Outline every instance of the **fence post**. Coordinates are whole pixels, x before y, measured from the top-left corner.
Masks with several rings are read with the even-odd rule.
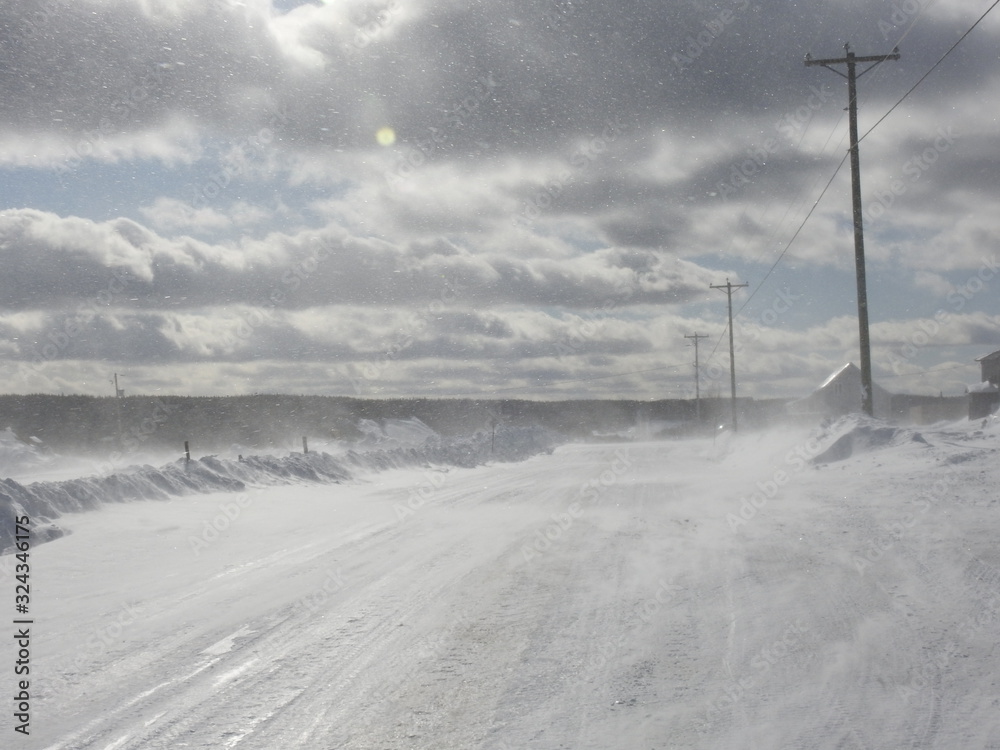
[[[308,446],[307,437],[303,435],[302,439],[303,451],[304,454],[308,454],[309,450],[308,451]]]

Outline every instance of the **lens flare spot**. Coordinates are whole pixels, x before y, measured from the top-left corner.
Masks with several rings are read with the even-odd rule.
[[[381,127],[376,133],[376,141],[382,146],[390,146],[394,144],[396,140],[396,135],[394,130],[389,127]]]

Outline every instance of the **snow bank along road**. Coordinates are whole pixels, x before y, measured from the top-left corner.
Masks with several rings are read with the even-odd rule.
[[[73,534],[34,549],[31,737],[14,734],[7,704],[4,748],[365,748],[989,748],[1000,747],[1000,655],[993,644],[1000,617],[996,429],[906,433],[855,425],[820,468],[807,464],[838,435],[742,435],[722,446],[707,441],[565,446],[522,463],[443,471],[391,471],[352,485],[283,488],[114,506],[64,519]],[[4,665],[16,658],[5,643]]]

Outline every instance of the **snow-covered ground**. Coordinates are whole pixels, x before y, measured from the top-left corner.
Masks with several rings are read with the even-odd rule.
[[[436,462],[362,473],[339,484],[304,483],[107,505],[57,519],[70,534],[31,549],[31,737],[12,733],[9,703],[4,734],[22,748],[351,748],[482,748],[486,750],[537,748],[1000,748],[1000,656],[994,645],[1000,617],[999,423],[942,425],[916,432],[850,417],[818,431],[782,430],[698,440],[563,446],[520,462],[459,468]],[[1,639],[7,693],[14,689],[12,637]],[[9,554],[0,577],[13,603]]]

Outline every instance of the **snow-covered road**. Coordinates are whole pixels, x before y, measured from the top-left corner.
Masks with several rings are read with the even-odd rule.
[[[18,748],[326,748],[375,749],[506,748],[1000,748],[1000,655],[993,644],[1000,621],[1000,559],[997,485],[1000,430],[987,430],[885,435],[860,430],[853,456],[816,468],[806,463],[832,441],[818,442],[805,431],[741,435],[732,440],[562,446],[551,455],[473,469],[389,471],[354,484],[282,488],[119,505],[62,519],[72,534],[34,549],[31,739],[13,735]]]

